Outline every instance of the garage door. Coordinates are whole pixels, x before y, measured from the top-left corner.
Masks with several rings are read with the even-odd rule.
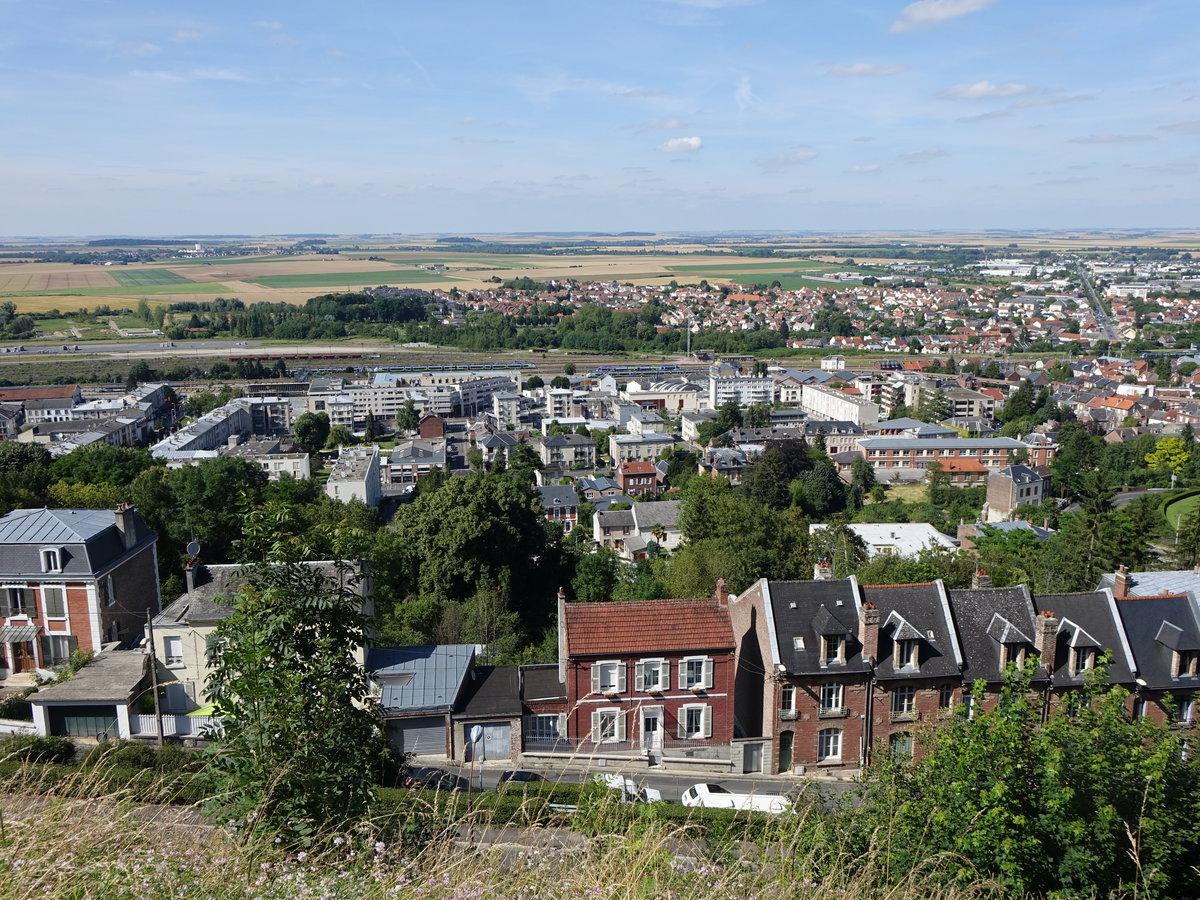
[[[393,721],[389,725],[388,731],[393,745],[403,752],[421,755],[437,755],[444,756],[446,752],[446,733],[445,720],[441,717],[422,717],[418,718]]]
[[[481,743],[482,758],[489,760],[509,759],[511,755],[511,725],[507,722],[498,722],[496,723],[478,723],[483,731],[483,737]]]
[[[117,737],[117,718],[115,706],[85,706],[73,707],[49,707],[50,730],[52,735],[82,737],[95,737],[102,733],[113,737]]]

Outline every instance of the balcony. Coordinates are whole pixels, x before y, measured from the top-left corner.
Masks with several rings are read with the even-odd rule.
[[[797,711],[794,709],[780,709],[778,712],[778,716],[780,720],[795,720],[797,717]]]
[[[818,708],[818,717],[823,719],[832,718],[843,718],[849,715],[849,711],[848,707],[842,706],[831,706],[827,707],[823,706]]]
[[[916,721],[918,718],[918,712],[915,710],[892,710],[890,713],[890,722],[905,722]]]

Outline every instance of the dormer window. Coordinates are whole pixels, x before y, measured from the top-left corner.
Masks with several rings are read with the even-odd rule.
[[[1200,650],[1180,650],[1173,652],[1173,677],[1177,678],[1184,677],[1197,677],[1200,673]]]
[[[900,669],[915,670],[919,669],[919,642],[914,639],[904,639],[895,641],[894,652],[895,668]]]
[[[1011,666],[1019,669],[1023,667],[1026,653],[1026,644],[1013,642],[1002,645],[1002,668],[1006,669]]]
[[[837,634],[822,635],[822,646],[821,659],[822,665],[845,664],[845,641],[844,636]]]
[[[60,548],[44,548],[40,551],[41,565],[42,572],[47,573],[60,573],[62,570],[62,553]]]
[[[1095,667],[1096,655],[1095,647],[1077,647],[1072,650],[1071,661],[1071,670],[1074,675],[1078,676]]]

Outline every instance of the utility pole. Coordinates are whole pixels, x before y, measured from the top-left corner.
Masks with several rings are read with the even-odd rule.
[[[156,724],[157,746],[163,747],[163,726],[158,688],[156,647],[155,648],[151,610],[147,609],[146,613],[147,633],[147,638],[150,650],[151,662],[151,688],[154,700],[154,712]]]

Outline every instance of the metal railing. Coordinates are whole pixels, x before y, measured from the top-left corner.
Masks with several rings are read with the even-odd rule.
[[[916,710],[892,710],[890,713],[890,721],[895,722],[899,722],[914,721],[918,718],[918,714]]]
[[[818,709],[818,718],[841,718],[846,717],[849,713],[848,707],[842,706],[831,706],[827,707],[823,706]]]

